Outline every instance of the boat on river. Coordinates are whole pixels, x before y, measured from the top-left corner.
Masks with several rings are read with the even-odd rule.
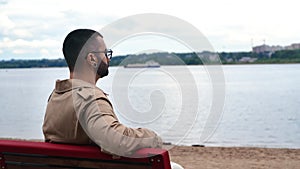
[[[124,68],[159,68],[160,66],[160,64],[156,62],[152,61],[148,61],[150,62],[143,63],[129,64],[125,65]]]

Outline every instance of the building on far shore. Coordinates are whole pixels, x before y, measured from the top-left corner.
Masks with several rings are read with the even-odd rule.
[[[300,43],[294,43],[288,46],[278,46],[280,45],[275,46],[271,46],[263,44],[264,45],[254,46],[252,49],[253,52],[256,53],[264,53],[268,55],[270,57],[274,52],[282,50],[293,50],[300,49]]]
[[[278,45],[276,46],[271,46],[263,44],[264,45],[256,46],[252,48],[253,52],[258,53],[266,53],[271,52],[269,53],[274,53],[275,51],[284,50],[284,47]]]
[[[300,49],[300,43],[296,43],[292,44],[288,46],[285,47],[285,49],[292,50]]]

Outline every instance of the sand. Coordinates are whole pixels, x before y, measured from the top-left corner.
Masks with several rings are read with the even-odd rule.
[[[169,150],[171,160],[182,165],[186,169],[267,169],[300,169],[300,149],[286,149],[264,148],[257,148],[235,147],[202,147],[180,146],[175,146]]]

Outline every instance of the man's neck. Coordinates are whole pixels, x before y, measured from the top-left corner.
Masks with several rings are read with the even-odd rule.
[[[94,76],[81,74],[80,73],[70,72],[70,79],[79,79],[85,81],[94,85],[96,85],[97,79],[98,81],[98,76]]]

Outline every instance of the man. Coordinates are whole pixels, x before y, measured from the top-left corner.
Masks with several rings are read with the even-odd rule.
[[[78,29],[69,33],[65,39],[63,45],[63,53],[70,71],[70,79],[62,80],[57,80],[54,90],[49,98],[43,125],[43,131],[46,142],[80,144],[96,144],[101,147],[103,151],[122,156],[130,155],[138,149],[147,147],[158,148],[162,147],[162,139],[154,132],[144,128],[130,128],[125,126],[119,122],[115,114],[111,103],[104,92],[95,85],[98,80],[108,75],[108,67],[112,55],[112,51],[107,49],[101,34],[93,30],[85,29]]]

